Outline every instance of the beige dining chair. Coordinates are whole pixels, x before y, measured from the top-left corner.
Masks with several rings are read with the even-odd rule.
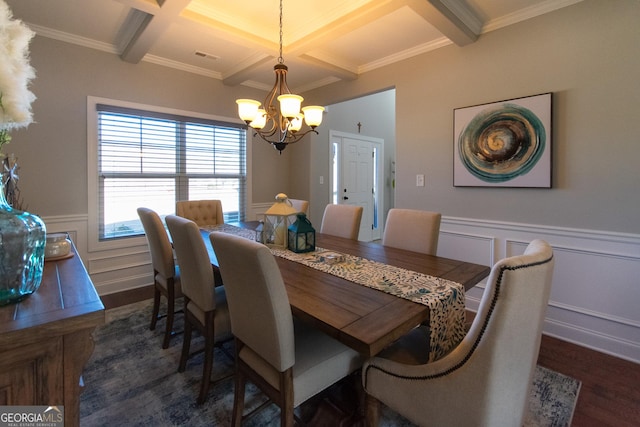
[[[232,329],[236,345],[236,367],[234,409],[232,419],[232,426],[240,426],[243,420],[245,385],[247,379],[260,388],[281,410],[281,426],[294,426],[294,408],[311,397],[358,369],[361,365],[362,358],[358,353],[318,330],[293,318],[286,289],[276,260],[267,247],[261,244],[235,235],[213,232],[210,239],[219,262],[220,269],[227,293]]]
[[[180,201],[176,202],[176,215],[193,221],[200,227],[222,224],[224,224],[224,218],[221,200],[188,200],[186,201]]]
[[[171,235],[181,272],[182,287],[185,303],[185,321],[183,346],[178,371],[183,373],[186,368],[186,363],[190,356],[190,348],[193,328],[197,329],[205,339],[203,372],[199,394],[197,400],[198,404],[205,403],[208,393],[214,359],[214,347],[232,338],[230,321],[225,290],[224,286],[216,286],[211,261],[198,227],[195,222],[178,216],[169,215],[165,219]]]
[[[368,426],[377,426],[380,402],[417,424],[423,426],[521,426],[540,346],[542,328],[550,292],[554,264],[553,249],[544,240],[533,240],[523,254],[503,259],[493,266],[476,315],[470,329],[464,339],[451,353],[432,363],[425,363],[425,342],[409,334],[364,364],[362,379],[366,395],[366,413]],[[420,343],[421,350],[410,342]]]
[[[431,255],[436,255],[438,243],[441,219],[441,214],[437,212],[425,211],[410,209],[393,208],[389,210],[383,234],[382,244],[385,246],[398,248]]]
[[[359,230],[363,212],[363,206],[340,204],[330,204],[325,207],[321,224],[320,233],[347,238],[354,240],[358,240]]]
[[[154,211],[145,207],[139,207],[137,212],[143,226],[150,251],[154,282],[154,299],[150,326],[150,330],[155,330],[158,319],[166,318],[165,331],[162,346],[165,350],[169,346],[171,337],[174,333],[173,328],[175,309],[175,300],[182,297],[180,273],[174,261],[174,253],[166,230],[159,215]],[[163,315],[158,314],[162,295],[167,299],[167,312]]]
[[[303,213],[308,216],[309,201],[305,200],[295,199],[289,199],[293,208],[297,210],[297,212],[302,213]]]

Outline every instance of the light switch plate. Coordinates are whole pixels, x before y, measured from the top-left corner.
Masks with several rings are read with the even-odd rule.
[[[425,184],[425,178],[424,174],[417,174],[416,177],[416,186],[423,187]]]

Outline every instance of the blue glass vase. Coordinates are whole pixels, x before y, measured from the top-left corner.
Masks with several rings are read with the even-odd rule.
[[[44,252],[46,240],[46,231],[45,224],[38,216],[12,208],[6,201],[2,179],[0,179],[0,306],[18,302],[30,295],[38,289],[41,283],[44,264]]]

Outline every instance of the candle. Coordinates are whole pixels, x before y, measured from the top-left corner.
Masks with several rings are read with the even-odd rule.
[[[276,226],[274,244],[280,246],[284,246],[285,238],[285,229],[284,225],[281,223]]]

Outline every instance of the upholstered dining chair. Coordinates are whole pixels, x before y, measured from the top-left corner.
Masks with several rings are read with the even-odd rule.
[[[190,353],[192,331],[195,327],[203,336],[205,340],[204,351],[204,365],[199,395],[197,399],[198,404],[204,403],[207,397],[211,378],[215,346],[231,339],[231,325],[224,286],[215,286],[213,270],[208,253],[198,227],[195,222],[178,216],[169,215],[165,219],[171,235],[181,273],[182,287],[185,303],[185,319],[184,338],[178,371],[184,372]]]
[[[299,213],[303,213],[308,216],[309,201],[305,200],[295,199],[289,199],[293,208],[295,208]]]
[[[159,215],[154,211],[145,207],[139,207],[137,211],[145,232],[150,252],[154,281],[154,299],[150,326],[150,330],[154,330],[159,319],[166,318],[165,331],[162,345],[164,349],[168,348],[173,331],[173,327],[175,311],[175,301],[182,296],[179,268],[175,265],[173,250],[166,230]],[[167,299],[167,311],[165,315],[158,314],[162,295]]]
[[[363,206],[340,204],[328,204],[325,208],[321,224],[320,232],[326,234],[357,240],[363,212]]]
[[[232,329],[236,345],[236,369],[234,407],[231,425],[238,427],[243,422],[245,383],[247,379],[260,388],[281,410],[281,426],[292,426],[294,422],[294,408],[313,396],[359,368],[363,360],[358,353],[318,330],[300,321],[294,321],[285,287],[277,262],[267,247],[261,244],[235,235],[213,232],[209,236],[218,259],[223,281],[227,290]]]
[[[522,255],[503,259],[493,266],[476,315],[465,338],[451,353],[432,363],[425,363],[424,350],[412,345],[411,340],[425,348],[424,341],[407,335],[364,364],[362,379],[366,395],[367,424],[372,427],[378,424],[379,401],[420,426],[521,426],[539,350],[543,323],[550,292],[554,260],[552,248],[546,241],[533,240]]]
[[[383,234],[382,244],[386,246],[398,248],[431,255],[436,255],[438,243],[441,219],[441,214],[437,212],[425,211],[410,209],[393,208],[389,210]]]
[[[189,200],[185,201],[180,201],[176,202],[176,215],[193,221],[200,227],[212,225],[224,224],[224,217],[222,208],[222,204],[220,200]]]

